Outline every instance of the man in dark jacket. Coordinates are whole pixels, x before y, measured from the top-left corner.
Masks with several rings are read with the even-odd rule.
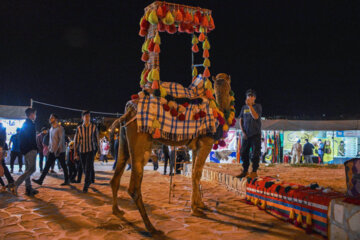
[[[6,128],[2,126],[4,125],[1,123],[0,124],[0,146],[5,147],[6,139]]]
[[[32,188],[31,183],[30,177],[36,170],[36,158],[37,152],[36,135],[35,124],[34,122],[36,118],[36,110],[32,108],[27,108],[25,112],[27,117],[27,118],[21,129],[20,134],[20,151],[25,157],[26,170],[15,182],[15,186],[13,190],[12,190],[15,195],[17,195],[17,190],[19,186],[25,181],[26,190],[25,194],[28,196],[32,196],[38,193],[38,191]]]
[[[305,163],[312,163],[312,159],[311,158],[313,154],[313,150],[314,148],[313,144],[309,143],[308,139],[305,139],[306,142],[303,148],[303,154]]]

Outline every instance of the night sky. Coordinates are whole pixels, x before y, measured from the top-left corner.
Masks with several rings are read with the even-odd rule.
[[[345,1],[232,1],[173,1],[212,9],[216,28],[209,36],[211,46],[210,57],[212,66],[210,70],[213,75],[222,72],[230,74],[232,78],[232,87],[237,97],[237,110],[239,111],[244,101],[244,92],[249,88],[255,89],[259,95],[257,101],[263,105],[263,116],[282,115],[315,117],[324,114],[330,117],[342,115],[353,116],[359,113],[360,93],[360,9],[351,2]],[[139,91],[140,74],[144,65],[141,61],[141,46],[144,39],[138,35],[140,19],[144,13],[143,9],[152,1],[117,0],[111,1],[50,1],[19,1],[1,0],[0,5],[0,104],[21,105],[29,105],[30,98],[63,106],[109,112],[122,112],[126,102],[132,94]],[[160,60],[162,81],[174,81],[187,85],[191,83],[191,36],[185,33],[179,33],[172,35],[161,33],[162,42]],[[42,115],[58,110],[38,105],[34,105]],[[69,117],[75,113],[61,111],[61,117]]]

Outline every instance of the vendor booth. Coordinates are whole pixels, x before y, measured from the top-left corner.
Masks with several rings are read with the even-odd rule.
[[[300,140],[300,143],[303,147],[307,138],[315,147],[312,158],[314,163],[319,163],[319,157],[318,153],[319,143],[319,139],[324,145],[324,150],[323,163],[328,164],[341,164],[350,159],[360,156],[360,120],[309,121],[305,120],[262,120],[262,136],[263,140],[262,153],[266,153],[264,156],[264,160],[269,163],[289,163],[291,158],[291,151],[293,144]],[[234,137],[230,137],[226,146],[212,151],[207,161],[223,163],[229,163],[240,162],[240,158],[239,154],[241,147],[241,133],[239,123],[230,131]],[[225,153],[226,158],[222,157]]]

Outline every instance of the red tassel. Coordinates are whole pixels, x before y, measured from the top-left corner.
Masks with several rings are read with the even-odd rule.
[[[157,28],[159,32],[164,32],[166,28],[164,23],[161,21],[159,21],[157,27]]]
[[[163,104],[163,108],[166,112],[170,110],[170,108],[167,104]]]
[[[173,117],[176,117],[178,114],[177,110],[174,108],[172,108],[170,112]]]
[[[189,105],[189,103],[187,102],[183,103],[182,106],[184,106],[186,109]]]
[[[156,128],[154,133],[153,133],[152,137],[156,139],[161,137],[161,133],[159,129],[160,128]]]
[[[155,54],[156,53],[160,53],[160,46],[157,44],[155,44],[154,49]]]
[[[200,114],[198,113],[197,112],[194,116],[194,120],[198,120],[200,118]]]
[[[193,21],[193,25],[197,26],[198,25],[200,24],[199,18],[195,13]]]
[[[152,89],[154,90],[159,89],[159,82],[156,80],[152,82]]]
[[[205,112],[201,110],[199,113],[200,117],[201,118],[202,118],[206,117],[206,112]]]
[[[178,118],[180,121],[185,121],[185,115],[184,114],[180,114]]]
[[[134,100],[139,98],[139,95],[137,94],[133,94],[132,96],[131,94],[131,99]]]
[[[203,73],[203,77],[207,78],[210,77],[210,72],[208,68],[209,67],[206,67]]]
[[[139,36],[144,37],[146,36],[148,32],[146,32],[148,31],[144,29],[140,29],[139,34]]]
[[[201,19],[201,26],[205,27],[205,28],[209,27],[209,23],[206,15],[203,15]]]
[[[218,148],[218,144],[214,144],[213,147],[214,150],[217,150]]]
[[[190,34],[194,33],[194,27],[190,24],[189,24],[186,29],[186,31],[185,29],[186,33]]]
[[[178,9],[175,15],[175,21],[180,22],[184,21],[183,20],[183,17],[182,12]]]
[[[147,62],[149,60],[149,56],[147,52],[144,52],[142,55],[141,59],[143,62]]]
[[[201,42],[205,41],[206,37],[204,33],[202,32],[199,36],[199,38],[198,38],[200,42]]]
[[[199,48],[198,48],[197,44],[194,44],[192,47],[192,51],[195,53],[199,52]]]
[[[231,127],[235,126],[236,122],[236,119],[234,117],[232,121]]]
[[[144,18],[146,17],[143,17],[140,24],[140,28],[144,30],[148,30],[148,29],[150,25],[150,23]]]
[[[200,33],[200,26],[196,26],[195,31],[196,33]]]
[[[220,140],[219,143],[219,144],[221,147],[225,147],[226,145],[225,141],[224,140]]]
[[[211,30],[211,31],[215,29],[215,26],[214,21],[211,15],[210,15],[209,30]]]
[[[186,31],[186,27],[187,27],[185,23],[182,23],[179,25],[178,32],[185,32]]]
[[[149,52],[153,52],[154,50],[155,44],[153,40],[154,39],[151,39],[148,46],[148,50]]]
[[[165,10],[161,7],[163,6],[160,6],[158,7],[156,12],[158,17],[160,18],[164,18],[166,14],[167,13],[162,10]]]
[[[207,49],[206,48],[203,52],[203,58],[209,58],[209,50]]]
[[[166,25],[166,27],[165,27],[167,32],[170,34],[175,34],[177,32],[177,28],[176,28],[175,24],[171,24],[173,25]]]

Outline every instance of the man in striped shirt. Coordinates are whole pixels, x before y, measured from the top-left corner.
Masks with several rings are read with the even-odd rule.
[[[96,125],[90,122],[90,111],[83,111],[82,116],[83,124],[77,127],[75,138],[75,151],[74,155],[75,159],[80,158],[82,164],[82,168],[85,174],[85,181],[83,191],[85,193],[87,192],[90,185],[94,181],[95,177],[94,172],[94,159],[95,155],[99,148],[99,134]]]

